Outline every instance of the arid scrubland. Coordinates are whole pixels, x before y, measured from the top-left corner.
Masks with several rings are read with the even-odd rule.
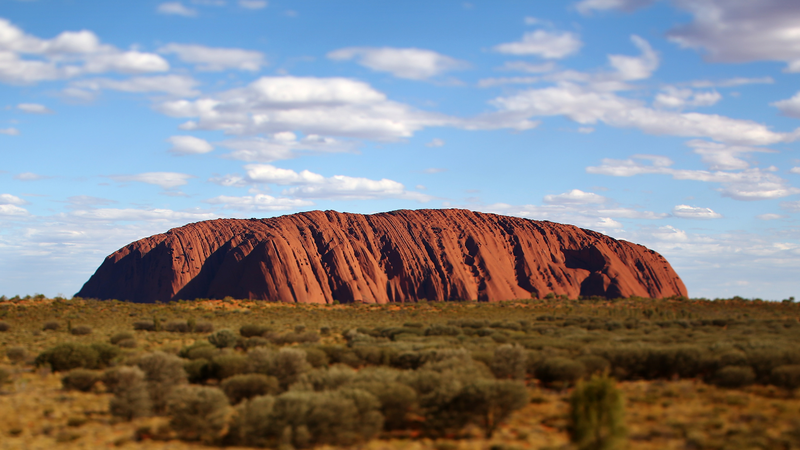
[[[631,299],[610,301],[553,299],[492,303],[459,302],[374,305],[295,305],[225,299],[150,305],[105,301],[29,298],[0,302],[0,448],[203,448],[208,446],[294,448],[358,445],[368,449],[518,449],[602,448],[580,436],[605,435],[607,448],[654,449],[800,449],[800,402],[795,393],[800,384],[800,304],[743,300]],[[592,412],[593,401],[613,417],[597,419]]]

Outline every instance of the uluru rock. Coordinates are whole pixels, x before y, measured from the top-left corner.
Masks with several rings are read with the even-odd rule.
[[[688,294],[682,281],[663,256],[642,246],[570,225],[454,209],[436,210],[404,210],[368,215],[315,211],[264,219],[221,219],[194,223],[137,241],[110,255],[76,295],[87,298],[115,299],[145,302],[227,297],[301,303],[364,302],[370,303],[405,302],[421,300],[467,300],[496,301],[525,298],[542,298],[547,295],[623,297],[635,296],[657,298]]]

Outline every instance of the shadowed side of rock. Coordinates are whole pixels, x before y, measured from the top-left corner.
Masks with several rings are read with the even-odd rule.
[[[636,296],[657,298],[688,294],[681,280],[663,256],[644,247],[573,226],[455,209],[439,210],[403,210],[370,215],[315,211],[259,220],[222,219],[191,224],[134,242],[109,256],[76,296],[148,302],[183,299],[235,297],[289,302],[320,303],[364,301],[381,303],[426,300],[470,300],[495,301],[524,298],[541,298],[547,295],[625,297]]]

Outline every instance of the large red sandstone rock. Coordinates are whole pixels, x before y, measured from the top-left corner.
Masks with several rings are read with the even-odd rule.
[[[191,224],[132,243],[109,256],[76,296],[89,298],[114,299],[148,302],[183,299],[232,297],[303,303],[362,302],[403,302],[419,300],[470,300],[495,301],[525,298],[541,298],[551,292],[557,295],[623,297],[636,296],[658,298],[688,294],[682,281],[662,256],[642,246],[569,225],[453,209],[440,210],[403,210],[370,215],[315,211],[267,219],[221,219]]]

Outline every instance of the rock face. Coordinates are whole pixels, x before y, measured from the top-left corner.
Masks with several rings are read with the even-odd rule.
[[[115,299],[145,302],[230,297],[306,303],[363,302],[407,302],[421,299],[498,301],[525,298],[542,298],[546,295],[625,297],[636,296],[658,298],[688,294],[682,281],[662,256],[642,246],[569,225],[453,209],[439,210],[402,210],[371,215],[315,211],[267,219],[220,219],[191,224],[134,242],[110,255],[76,295],[87,298]]]

